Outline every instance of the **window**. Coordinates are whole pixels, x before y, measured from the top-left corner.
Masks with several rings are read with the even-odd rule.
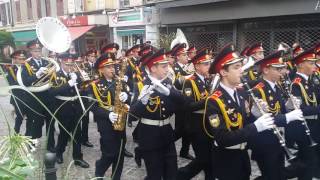
[[[6,4],[0,4],[0,28],[2,26],[6,26],[8,24],[7,19],[6,8]]]
[[[16,14],[17,22],[21,22],[21,14],[20,5],[20,1],[15,1],[16,9]]]
[[[46,10],[46,16],[51,16],[51,9],[50,0],[45,0]]]
[[[64,15],[64,11],[63,0],[57,0],[57,16],[63,16]]]
[[[42,0],[37,0],[37,15],[39,19],[42,17],[41,4]]]
[[[31,0],[27,0],[27,6],[28,20],[32,20],[33,18],[32,11],[33,13],[32,8],[32,4]]]

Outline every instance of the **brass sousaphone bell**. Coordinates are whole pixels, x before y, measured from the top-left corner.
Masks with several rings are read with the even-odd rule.
[[[43,17],[37,22],[36,27],[36,31],[37,37],[43,46],[47,49],[53,52],[57,53],[61,53],[67,51],[70,47],[72,41],[70,33],[68,29],[59,19],[51,17]],[[43,58],[50,62],[47,66],[48,71],[34,83],[33,82],[32,86],[26,87],[23,83],[21,75],[22,68],[19,66],[17,73],[17,80],[20,85],[27,88],[30,92],[41,92],[46,90],[51,87],[50,83],[48,80],[51,74],[60,70],[58,62],[51,58]]]

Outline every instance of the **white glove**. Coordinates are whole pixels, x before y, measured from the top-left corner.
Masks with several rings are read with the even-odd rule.
[[[129,76],[125,75],[124,74],[123,79],[125,82],[128,82],[128,77]]]
[[[297,107],[300,107],[301,103],[301,99],[297,97],[293,96],[292,95],[292,100],[290,99],[289,98],[285,104],[285,108],[286,106],[287,111],[291,111],[295,109],[295,107],[292,102],[293,99],[293,101]]]
[[[251,109],[251,113],[257,118],[263,115],[261,113],[260,110],[255,103],[254,103]],[[262,108],[264,112],[268,112],[268,104],[264,101],[262,99],[258,99],[258,102]]]
[[[265,114],[259,118],[254,122],[254,124],[256,127],[258,132],[261,132],[265,130],[271,129],[274,125],[274,118],[270,115],[272,114],[267,113],[269,114]]]
[[[119,99],[121,102],[125,102],[128,98],[128,96],[126,92],[121,92],[119,96]]]
[[[72,87],[76,84],[77,80],[77,75],[74,73],[70,73],[70,81],[69,79],[68,83],[70,86],[71,87]]]
[[[76,73],[70,73],[70,79],[76,81],[77,79],[78,78]]]
[[[152,82],[154,85],[156,90],[160,93],[166,96],[169,96],[170,92],[169,88],[168,88],[165,86],[159,81],[154,81]]]
[[[117,121],[117,120],[119,116],[119,115],[113,112],[110,112],[109,115],[109,120],[110,120],[112,124]]]
[[[35,73],[37,78],[39,78],[44,74],[45,74],[48,69],[45,67],[40,67],[38,71]]]
[[[294,110],[285,114],[287,124],[295,120],[300,120],[301,122],[304,118],[303,115],[303,111],[302,113],[301,109],[298,109]]]
[[[142,103],[142,104],[146,105],[148,102],[150,96],[153,92],[154,86],[146,85],[142,88],[142,89],[140,94],[138,98],[138,101],[139,99]]]

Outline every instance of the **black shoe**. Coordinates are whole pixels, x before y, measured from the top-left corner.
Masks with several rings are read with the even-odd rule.
[[[135,159],[134,157],[135,161],[135,162],[140,169],[141,165],[141,156],[137,149],[136,147],[134,151],[135,151]]]
[[[133,157],[133,154],[125,149],[124,150],[124,156],[127,157],[131,157],[129,158]]]
[[[188,154],[180,154],[180,157],[191,160],[194,160],[195,159],[192,155]]]
[[[81,159],[76,159],[78,160],[74,160],[74,164],[77,166],[79,166],[83,168],[89,168],[90,166],[87,162]]]
[[[135,162],[137,165],[139,169],[141,166],[141,158],[136,156],[135,156],[134,160],[135,158]]]
[[[63,156],[61,155],[56,155],[56,161],[58,164],[62,164],[63,162]]]
[[[81,144],[87,147],[93,147],[93,144],[88,141],[84,142]]]

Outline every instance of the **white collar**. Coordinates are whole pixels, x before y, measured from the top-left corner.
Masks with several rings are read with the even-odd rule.
[[[232,100],[236,100],[234,98],[234,93],[236,89],[231,89],[233,88],[228,87],[221,82],[220,81],[220,86],[225,90],[226,90],[229,95],[234,99]]]
[[[40,65],[41,61],[41,59],[37,59],[33,58],[34,60],[37,64],[38,65]]]
[[[302,76],[307,82],[309,77],[305,74],[298,72],[296,72],[297,74],[301,76]]]
[[[205,80],[204,76],[203,76],[196,72],[197,76],[204,82],[205,82]]]
[[[275,83],[270,81],[266,79],[264,79],[271,87],[275,93],[276,91],[276,86],[275,88],[276,84]]]
[[[186,65],[184,64],[183,64],[177,61],[177,64],[182,68]]]

